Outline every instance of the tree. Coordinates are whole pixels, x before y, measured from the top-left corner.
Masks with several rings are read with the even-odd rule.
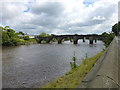
[[[7,33],[10,38],[15,37],[16,37],[15,31],[12,29],[7,29]]]
[[[5,28],[1,27],[0,27],[2,30],[2,45],[8,46],[13,45],[17,45],[17,42],[20,41],[18,37],[16,32],[8,26],[3,27]]]
[[[19,34],[26,35],[21,31],[19,31]]]
[[[30,39],[29,36],[24,36],[24,40],[29,40]]]
[[[2,34],[2,45],[11,45],[10,39],[6,31],[3,31]]]
[[[47,35],[47,34],[43,32],[38,36],[42,37],[46,37]]]
[[[116,24],[112,26],[112,32],[114,32],[116,36],[117,36],[120,31],[120,22],[116,23]]]
[[[5,26],[5,29],[10,29],[10,26]]]
[[[43,37],[52,36],[46,33],[43,32],[38,36]]]
[[[115,33],[109,33],[105,32],[101,34],[103,35],[101,36],[105,36],[103,40],[103,42],[104,42],[106,47],[109,46],[109,45],[115,36]]]

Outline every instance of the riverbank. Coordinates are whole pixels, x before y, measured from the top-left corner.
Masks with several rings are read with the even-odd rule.
[[[39,43],[34,39],[25,40],[23,39],[19,39],[14,45],[14,43],[10,45],[11,44],[6,45],[8,44],[4,45],[1,46],[4,46],[6,47],[7,45],[8,47],[11,46],[26,45],[35,44]]]
[[[34,39],[24,40],[22,39],[19,43],[18,41],[18,45],[26,45],[33,44],[37,44],[38,42]]]
[[[81,82],[86,75],[92,68],[96,62],[100,57],[103,53],[105,51],[102,51],[100,52],[96,55],[90,58],[86,59],[83,60],[82,64],[75,69],[72,70],[67,73],[67,74],[56,79],[55,80],[54,82],[50,83],[42,88],[76,88]]]
[[[119,42],[117,37],[115,37],[109,46],[104,53],[97,62],[95,66],[93,68],[87,75],[84,79],[82,83],[80,84],[79,88],[119,88],[120,85],[119,84],[119,60],[118,61],[119,57]],[[86,82],[87,81],[89,82]]]

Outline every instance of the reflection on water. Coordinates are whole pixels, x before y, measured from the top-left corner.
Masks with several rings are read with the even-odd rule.
[[[70,64],[69,64],[72,60],[72,58],[74,51],[77,59],[77,64],[80,65],[82,61],[82,59],[84,59],[87,53],[88,57],[89,57],[93,56],[99,52],[102,51],[103,47],[104,47],[102,42],[100,41],[93,45],[89,45],[87,40],[84,44],[81,39],[80,41],[79,39],[79,44],[75,45],[74,45],[68,41],[66,41],[62,44],[52,43],[54,44],[39,44],[29,45],[25,45],[10,47],[3,47],[2,55],[3,65],[3,87],[34,87],[41,86],[49,81],[53,80],[53,79],[63,75],[70,70]]]

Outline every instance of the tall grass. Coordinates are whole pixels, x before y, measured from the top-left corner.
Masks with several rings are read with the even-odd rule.
[[[71,69],[73,69],[77,68],[77,66],[76,62],[77,58],[75,56],[75,50],[74,52],[74,56],[72,58],[73,62],[70,62]]]
[[[76,88],[78,86],[85,76],[92,68],[96,62],[100,57],[103,53],[105,51],[101,51],[101,52],[94,56],[90,58],[84,59],[81,65],[76,68],[71,70],[70,72],[66,73],[67,74],[58,78],[53,82],[48,84],[49,85],[42,87],[45,88]]]

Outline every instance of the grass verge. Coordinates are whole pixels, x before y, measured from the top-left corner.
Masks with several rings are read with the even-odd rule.
[[[65,73],[67,74],[56,79],[55,80],[54,82],[50,83],[47,85],[41,88],[76,88],[78,86],[85,76],[92,68],[96,62],[100,57],[103,53],[105,51],[102,51],[100,52],[96,55],[90,58],[86,59],[84,59],[81,65],[76,68],[72,70],[67,73]]]

